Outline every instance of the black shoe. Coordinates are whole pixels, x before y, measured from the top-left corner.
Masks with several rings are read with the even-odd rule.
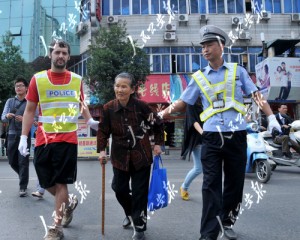
[[[141,232],[137,232],[135,231],[132,237],[133,240],[144,240],[145,238],[144,232],[143,231]]]
[[[284,153],[282,158],[285,160],[291,160],[292,158],[292,156],[287,153]]]
[[[126,228],[130,226],[131,224],[131,222],[128,216],[126,216],[125,219],[124,219],[122,224],[123,228]]]
[[[224,233],[225,237],[226,237],[231,240],[233,240],[237,239],[237,235],[233,229],[232,228],[232,227],[223,226],[224,230]]]
[[[26,197],[27,195],[27,189],[20,189],[19,194],[20,197]]]
[[[291,158],[292,160],[293,156],[291,152],[287,152],[285,155],[289,158]]]

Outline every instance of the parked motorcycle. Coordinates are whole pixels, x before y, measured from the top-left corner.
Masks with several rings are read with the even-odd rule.
[[[271,168],[270,161],[266,152],[266,147],[264,141],[264,140],[259,133],[259,127],[257,123],[255,122],[251,122],[247,124],[247,158],[246,173],[253,173],[255,172],[257,180],[262,183],[264,183],[268,182],[271,176]]]
[[[286,166],[295,166],[300,167],[300,154],[296,153],[297,152],[292,152],[292,159],[287,159],[283,158],[283,155],[281,145],[273,143],[272,135],[267,131],[260,133],[264,140],[267,152],[268,157],[275,162],[275,165],[272,165],[271,168],[274,171],[277,165]],[[291,128],[291,133],[290,131],[289,137],[300,144],[300,120],[296,120],[290,124]]]

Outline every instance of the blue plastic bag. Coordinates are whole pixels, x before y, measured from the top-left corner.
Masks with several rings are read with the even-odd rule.
[[[167,173],[166,168],[160,168],[160,162],[163,167],[161,156],[159,155],[154,157],[153,164],[152,173],[149,190],[148,195],[148,211],[153,211],[162,208],[167,207],[168,203],[168,190],[167,183],[168,185],[167,177]]]

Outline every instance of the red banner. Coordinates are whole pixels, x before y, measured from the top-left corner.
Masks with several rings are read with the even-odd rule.
[[[142,100],[149,103],[166,103],[170,102],[170,76],[168,75],[151,75],[146,78],[149,79],[145,82],[144,86],[139,88],[138,92],[140,96],[141,100]]]

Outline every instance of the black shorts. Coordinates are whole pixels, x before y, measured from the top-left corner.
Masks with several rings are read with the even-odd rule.
[[[60,142],[58,143],[53,143],[36,147],[34,151],[34,159],[33,161],[39,181],[41,187],[45,188],[49,188],[53,186],[57,183],[64,184],[71,184],[76,181],[77,171],[77,144],[73,144],[64,142]]]

